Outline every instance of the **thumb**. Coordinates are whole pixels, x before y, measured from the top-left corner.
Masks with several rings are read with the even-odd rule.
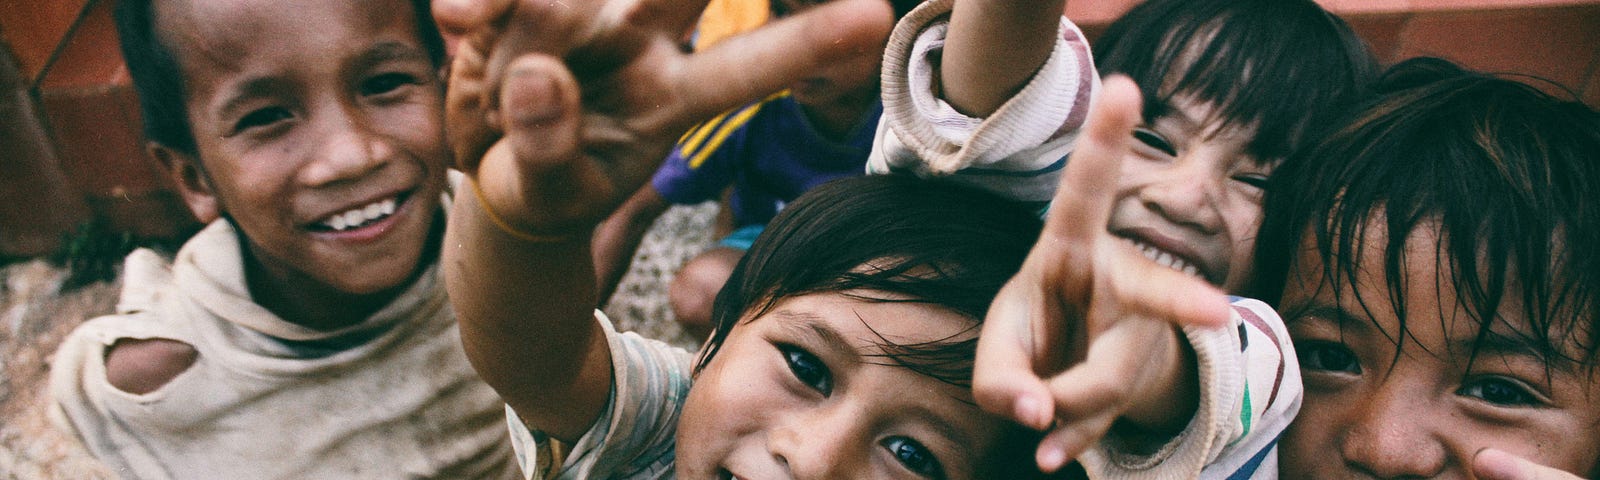
[[[1054,419],[1053,399],[1047,386],[1037,373],[1034,363],[1037,338],[1033,331],[1032,315],[1037,314],[1029,307],[1030,303],[1014,284],[1004,288],[991,307],[979,338],[973,372],[973,395],[979,406],[987,411],[1015,421],[1027,427],[1042,431],[1048,428]]]
[[[1476,477],[1483,480],[1582,480],[1578,476],[1553,468],[1544,466],[1501,450],[1490,448],[1485,448],[1476,453],[1471,464]]]

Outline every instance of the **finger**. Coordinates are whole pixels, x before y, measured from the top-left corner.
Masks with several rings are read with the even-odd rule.
[[[492,127],[488,120],[491,109],[485,104],[487,84],[482,55],[477,49],[469,45],[463,45],[456,53],[452,62],[446,97],[446,131],[458,168],[470,174],[475,172],[483,155],[499,137],[498,127]]]
[[[973,392],[975,399],[981,408],[1036,430],[1046,430],[1053,420],[1053,400],[1048,389],[1036,372],[1034,361],[1038,348],[1037,342],[1044,340],[1034,334],[1031,318],[1033,302],[1023,283],[1013,279],[997,296],[988,313],[979,338],[973,372]]]
[[[1060,424],[1040,441],[1035,455],[1038,466],[1045,473],[1055,472],[1065,465],[1069,459],[1078,457],[1108,431],[1115,417],[1110,415],[1094,415],[1096,416],[1072,418]]]
[[[1105,285],[1119,301],[1115,302],[1121,315],[1131,315],[1164,320],[1174,325],[1219,326],[1228,324],[1231,314],[1227,295],[1215,286],[1201,279],[1156,263],[1138,253],[1133,247],[1122,242],[1116,242],[1116,255],[1097,271],[1111,276]]]
[[[492,24],[510,12],[516,0],[432,0],[432,13],[436,23],[442,32],[455,35],[464,35]]]
[[[1046,231],[1067,241],[1087,241],[1104,232],[1107,225],[1123,158],[1128,155],[1131,131],[1140,122],[1141,114],[1139,90],[1128,78],[1114,75],[1105,79],[1099,96],[1093,103],[1077,145],[1069,160],[1046,221]]]
[[[882,0],[838,0],[810,8],[793,16],[781,19],[753,31],[717,43],[707,50],[690,56],[676,85],[686,107],[684,114],[693,119],[705,118],[778,91],[821,67],[858,55],[869,55],[879,59],[893,21],[890,6]]]
[[[574,46],[589,39],[583,34],[599,21],[595,10],[607,2],[567,0],[520,0],[493,13],[498,16],[491,24],[482,26],[473,38],[483,38],[487,45],[473,44],[485,55],[483,75],[489,85],[501,85],[512,63],[525,55],[539,53],[560,57],[565,56]],[[482,102],[493,110],[501,105],[501,89],[484,90]],[[491,111],[491,118],[500,117]],[[491,0],[501,2],[511,0]]]
[[[1047,385],[1052,397],[1055,417],[1060,420],[1054,429],[1041,441],[1036,453],[1036,460],[1043,471],[1052,472],[1064,465],[1067,459],[1074,458],[1106,435],[1115,419],[1121,414],[1131,394],[1131,380],[1139,366],[1130,361],[1109,361],[1104,354],[1096,355],[1091,351],[1091,357],[1084,362],[1048,380]],[[1121,345],[1121,350],[1127,351],[1138,347],[1131,345]],[[1123,355],[1113,360],[1132,360],[1131,356]]]
[[[579,106],[577,83],[568,73],[560,59],[542,54],[528,54],[517,59],[511,65],[503,82],[499,113],[506,132],[505,139],[518,158],[529,164],[560,163],[576,155]]]
[[[1482,480],[1582,480],[1578,476],[1552,468],[1544,466],[1500,450],[1486,447],[1475,454],[1472,464],[1475,476]]]
[[[503,83],[500,109],[506,129],[504,137],[487,152],[478,170],[477,181],[485,202],[515,229],[531,232],[549,232],[556,228],[545,221],[562,213],[551,210],[579,199],[559,197],[571,193],[549,185],[581,186],[570,178],[575,170],[567,167],[578,164],[578,131],[580,123],[576,84],[558,59],[540,54],[529,54],[513,62]]]
[[[651,26],[669,34],[671,38],[680,38],[692,30],[709,2],[709,0],[639,0],[628,16],[628,23],[643,26]]]
[[[1083,362],[1049,379],[1047,385],[1054,401],[1054,409],[1058,418],[1072,419],[1093,417],[1109,413],[1114,418],[1122,413],[1123,405],[1132,395],[1133,377],[1138,376],[1137,356],[1127,355],[1108,356],[1100,352],[1091,352],[1091,356]],[[1126,349],[1138,348],[1136,345],[1120,345]]]

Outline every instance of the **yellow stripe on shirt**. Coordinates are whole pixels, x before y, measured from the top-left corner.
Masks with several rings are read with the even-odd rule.
[[[686,145],[679,150],[688,160],[689,169],[697,169],[711,156],[732,133],[743,126],[766,104],[771,101],[789,95],[788,90],[784,90],[767,97],[760,102],[747,106],[742,109],[721,115],[706,124],[711,125],[716,123],[731,113],[732,117],[715,129],[716,131],[704,145],[699,145],[700,141],[705,140],[706,131],[696,132],[696,138],[690,139],[695,145]]]
[[[724,122],[701,148],[694,150],[688,162],[689,169],[697,169],[711,156],[732,133],[745,124],[760,110],[761,104],[755,104],[734,113],[733,117]],[[691,149],[684,149],[685,154],[689,153]]]

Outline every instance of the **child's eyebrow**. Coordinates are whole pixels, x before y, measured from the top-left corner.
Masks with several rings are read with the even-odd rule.
[[[1490,330],[1480,338],[1476,336],[1467,336],[1450,339],[1450,347],[1452,354],[1462,357],[1522,357],[1549,367],[1552,371],[1567,375],[1577,375],[1576,365],[1558,358],[1552,359],[1548,348],[1543,348],[1534,340],[1524,335],[1506,334]]]
[[[428,61],[428,57],[425,53],[415,46],[393,41],[385,41],[374,45],[358,55],[352,65],[358,68],[365,68],[388,61]]]
[[[821,345],[829,350],[859,356],[857,349],[836,330],[829,326],[821,316],[811,313],[788,310],[780,310],[775,312],[776,320],[781,320],[785,323],[784,328],[797,336],[806,338],[812,343]]]
[[[1344,328],[1351,328],[1366,329],[1372,326],[1371,322],[1364,317],[1339,306],[1325,303],[1307,303],[1300,305],[1296,305],[1283,310],[1283,318],[1286,323],[1300,321],[1304,321],[1309,318],[1323,321]]]

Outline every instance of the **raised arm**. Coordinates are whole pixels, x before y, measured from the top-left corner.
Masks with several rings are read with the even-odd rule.
[[[1036,452],[1039,467],[1052,472],[1100,440],[1117,425],[1137,433],[1126,437],[1141,447],[1169,440],[1193,416],[1199,402],[1195,355],[1180,332],[1183,325],[1224,325],[1230,317],[1227,298],[1212,285],[1146,259],[1131,244],[1108,233],[1106,229],[1121,159],[1126,156],[1131,129],[1139,122],[1139,92],[1128,78],[1107,79],[1101,100],[1096,104],[1051,207],[1043,233],[1016,276],[1000,291],[989,311],[979,341],[973,381],[974,394],[981,407],[1048,433]]]
[[[975,117],[987,117],[1020,90],[1046,61],[1057,41],[1065,0],[955,0],[951,16],[940,75],[942,96],[954,108],[964,114]]]
[[[868,54],[884,41],[891,14],[882,0],[838,0],[692,55],[681,52],[676,41],[705,5],[705,0],[437,0],[433,11],[442,28],[463,38],[453,66],[446,112],[451,142],[467,182],[451,214],[443,258],[445,281],[460,322],[464,345],[476,370],[529,425],[569,442],[585,432],[604,405],[612,379],[609,350],[593,317],[596,289],[589,245],[595,227],[648,178],[680,133],[694,122],[776,90],[812,70],[850,55]]]

